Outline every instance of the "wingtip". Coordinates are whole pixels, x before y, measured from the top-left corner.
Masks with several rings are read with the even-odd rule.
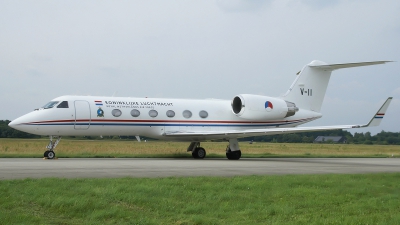
[[[379,126],[381,122],[381,121],[385,115],[388,108],[390,104],[393,97],[388,97],[387,99],[380,108],[377,112],[372,118],[369,123],[361,127]]]

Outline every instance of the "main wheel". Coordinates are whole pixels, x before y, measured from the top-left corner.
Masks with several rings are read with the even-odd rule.
[[[239,160],[241,157],[241,152],[240,150],[236,151],[232,151],[229,149],[226,153],[226,157],[230,160]]]
[[[44,157],[47,158],[48,156],[49,151],[45,151],[44,153]]]
[[[48,151],[47,158],[50,159],[54,159],[55,157],[55,152],[53,151]]]
[[[192,150],[192,154],[193,158],[197,158],[201,159],[205,158],[206,154],[206,153],[205,149],[201,147],[197,147],[193,152]]]
[[[197,158],[197,148],[192,151],[192,156],[193,158]]]

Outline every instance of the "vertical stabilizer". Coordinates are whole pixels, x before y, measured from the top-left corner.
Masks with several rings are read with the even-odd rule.
[[[314,60],[309,64],[303,67],[303,68],[297,76],[297,77],[289,89],[283,97],[284,100],[295,103],[298,108],[304,109],[313,111],[320,112],[322,104],[326,91],[329,81],[332,70],[323,70],[316,68],[311,67],[311,65],[327,65],[326,63],[319,61]]]
[[[327,64],[320,61],[315,60],[303,67],[303,69],[299,72],[298,76],[293,83],[289,89],[282,97],[284,100],[295,103],[298,108],[303,109],[320,112],[321,108],[329,81],[332,71],[338,69],[383,64],[392,61],[383,61],[361,62],[354,63],[336,64]]]

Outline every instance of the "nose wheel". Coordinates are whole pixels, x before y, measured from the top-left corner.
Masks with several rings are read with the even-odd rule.
[[[45,151],[44,153],[44,157],[48,159],[54,159],[55,157],[55,152],[53,151]]]
[[[46,148],[47,149],[44,153],[44,158],[49,159],[53,159],[57,158],[55,157],[56,155],[54,151],[55,147],[57,146],[61,139],[61,136],[57,137],[55,135],[56,140],[53,140],[53,136],[50,136],[50,141]]]

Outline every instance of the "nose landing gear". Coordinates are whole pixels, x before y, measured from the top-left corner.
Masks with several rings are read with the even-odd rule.
[[[49,159],[55,159],[55,154],[54,150],[56,146],[57,146],[61,139],[61,136],[54,136],[54,138],[58,138],[55,140],[53,140],[53,136],[48,136],[50,137],[50,141],[46,148],[47,149],[44,153],[44,158]]]

